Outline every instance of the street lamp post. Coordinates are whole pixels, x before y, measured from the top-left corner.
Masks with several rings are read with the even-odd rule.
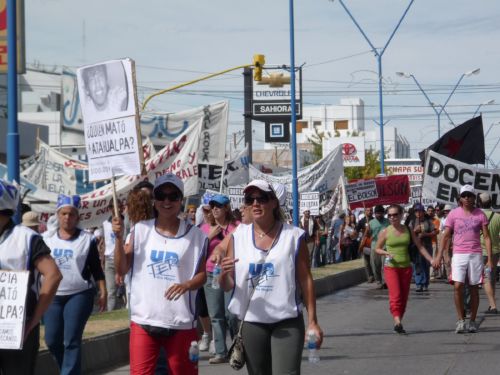
[[[438,119],[438,140],[441,136],[440,125],[440,114],[444,111],[446,106],[464,77],[468,77],[472,75],[478,75],[481,69],[477,68],[476,69],[463,73],[456,84],[445,102],[441,107],[439,111],[436,109],[436,105],[431,101],[427,94],[418,81],[415,76],[411,73],[400,72],[396,72],[396,75],[407,78],[412,78],[415,83],[427,100],[429,104],[432,108],[436,114]]]
[[[380,157],[381,173],[384,173],[384,129],[383,108],[382,71],[382,57],[395,34],[414,1],[415,0],[411,0],[400,19],[383,48],[376,48],[372,43],[368,37],[342,0],[339,0],[339,2],[346,12],[369,45],[377,60],[378,66],[378,82],[379,104],[379,117],[380,137]]]
[[[495,100],[493,99],[486,101],[480,104],[479,104],[474,113],[472,117],[474,118],[479,111],[482,106],[486,105],[490,105],[495,103]]]

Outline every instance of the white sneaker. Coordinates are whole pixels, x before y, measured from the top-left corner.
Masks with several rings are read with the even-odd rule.
[[[461,333],[465,333],[466,329],[466,327],[465,320],[458,320],[456,324],[456,328],[455,333],[459,334]]]
[[[478,326],[476,322],[475,321],[471,321],[470,320],[468,329],[469,333],[476,333],[478,330]]]
[[[215,349],[215,345],[214,340],[211,340],[209,346],[209,354],[214,355],[216,354]]]
[[[205,352],[209,350],[210,342],[210,338],[209,334],[205,333],[204,333],[199,343],[199,349],[201,352]]]

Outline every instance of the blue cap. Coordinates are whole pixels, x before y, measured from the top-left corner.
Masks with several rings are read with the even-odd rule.
[[[68,195],[60,194],[58,197],[56,208],[58,210],[64,207],[72,207],[78,209],[80,208],[80,203],[81,199],[80,196],[76,195]]]
[[[218,195],[214,195],[210,200],[209,203],[214,202],[215,202],[222,205],[226,205],[230,203],[230,199],[226,196],[221,194],[216,194]]]
[[[217,194],[212,193],[208,192],[205,192],[202,197],[201,200],[201,205],[206,208],[208,208],[210,202]]]
[[[416,203],[414,206],[414,210],[417,211],[425,211],[425,209],[423,205],[419,203]]]

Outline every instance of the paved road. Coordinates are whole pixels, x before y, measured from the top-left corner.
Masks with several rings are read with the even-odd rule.
[[[366,284],[343,290],[318,300],[318,314],[320,323],[325,333],[320,364],[308,364],[307,359],[307,351],[304,350],[302,374],[423,374],[427,375],[440,374],[491,374],[500,373],[500,361],[498,355],[500,348],[500,316],[479,316],[480,328],[479,333],[458,335],[454,333],[456,319],[452,302],[452,287],[443,283],[433,283],[428,294],[420,295],[412,292],[404,322],[408,335],[400,336],[392,333],[392,320],[388,311],[387,291],[373,290],[373,285]],[[208,365],[206,354],[200,362],[200,374],[219,375],[237,374],[227,365]],[[127,375],[129,370],[126,366],[107,373],[114,375]],[[486,298],[482,293],[480,311],[487,307]]]

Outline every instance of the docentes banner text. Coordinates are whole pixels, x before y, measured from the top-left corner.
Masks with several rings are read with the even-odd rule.
[[[444,156],[433,151],[429,151],[427,155],[424,172],[423,195],[424,197],[435,200],[440,203],[457,205],[459,198],[461,185],[470,184],[474,187],[477,194],[482,193],[488,193],[492,199],[492,210],[496,212],[500,212],[500,169],[486,169],[463,163],[451,158]]]

